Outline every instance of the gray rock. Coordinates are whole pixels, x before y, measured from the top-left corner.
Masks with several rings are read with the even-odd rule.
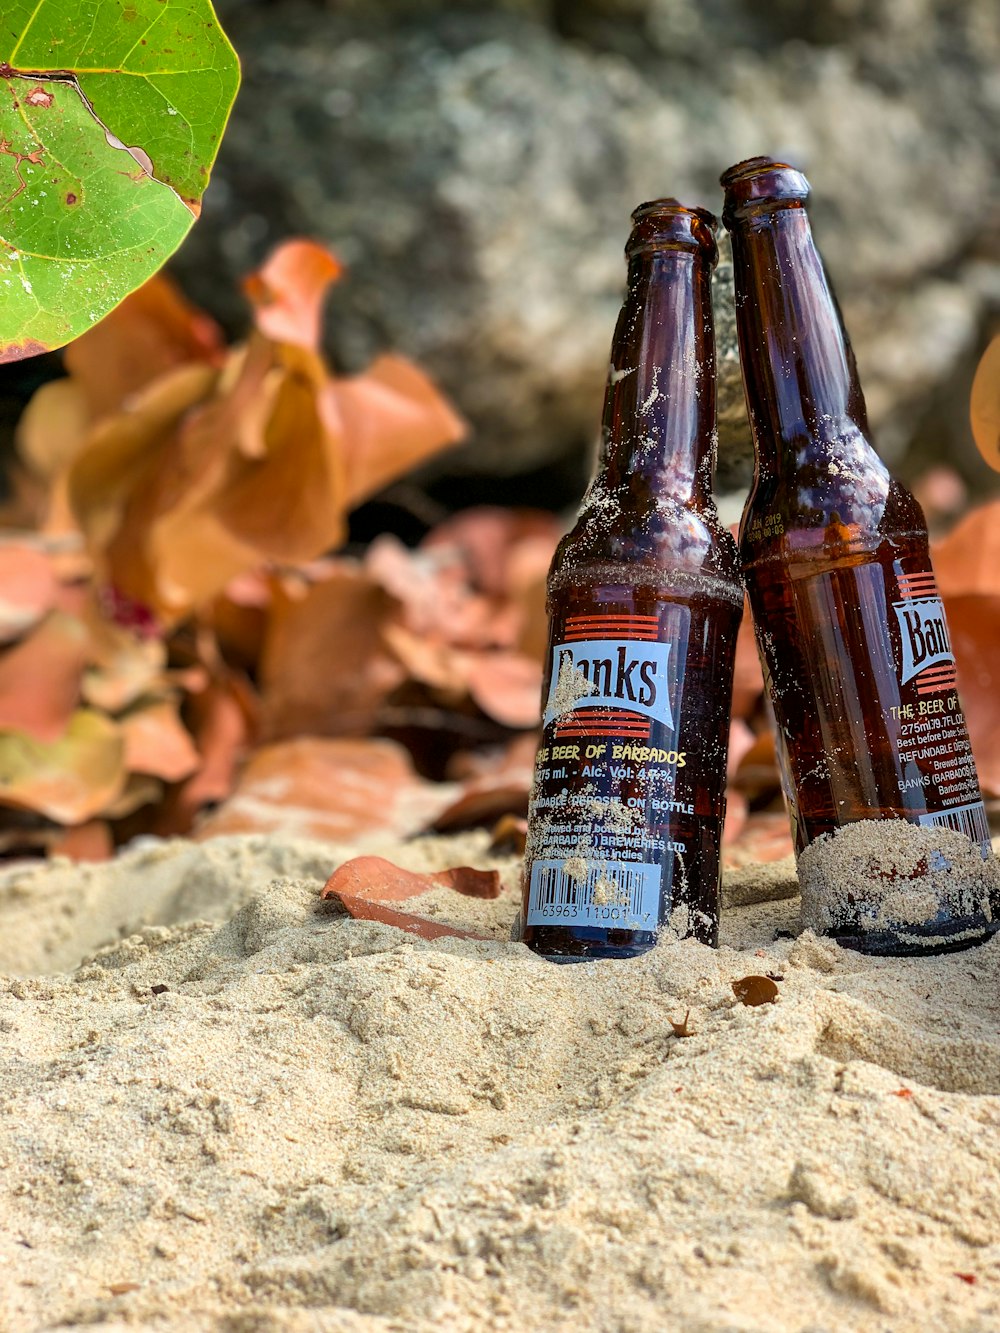
[[[430,370],[473,424],[471,440],[448,466],[516,474],[590,445],[596,433],[608,348],[624,279],[622,252],[631,208],[642,199],[668,193],[719,210],[718,173],[733,161],[761,150],[786,154],[811,175],[816,230],[845,308],[877,424],[896,423],[888,438],[897,455],[931,396],[978,338],[983,293],[956,266],[996,201],[989,193],[1000,130],[1000,97],[991,65],[1000,49],[994,0],[963,0],[938,12],[931,0],[909,0],[927,23],[901,24],[889,0],[868,8],[787,0],[765,18],[734,0],[588,0],[580,6],[510,3],[466,8],[381,0],[336,13],[286,4],[232,8],[228,28],[244,59],[245,82],[202,218],[176,265],[191,291],[235,324],[242,317],[234,297],[236,279],[287,233],[313,234],[332,244],[351,269],[330,303],[329,341],[338,364],[356,369],[383,345],[403,350]],[[721,469],[725,486],[745,483],[750,459],[725,271],[718,285]],[[788,38],[802,29],[811,43]]]

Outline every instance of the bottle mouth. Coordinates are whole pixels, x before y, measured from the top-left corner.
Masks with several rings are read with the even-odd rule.
[[[667,197],[642,203],[631,213],[632,229],[625,252],[629,260],[636,254],[653,250],[684,250],[703,253],[714,268],[718,255],[715,234],[718,228],[718,220],[707,209],[685,206],[675,199]]]
[[[791,165],[765,156],[759,156],[744,160],[725,171],[719,180],[726,192],[722,218],[727,228],[731,229],[733,224],[758,213],[786,207],[801,208],[810,193],[810,186],[805,176]]]

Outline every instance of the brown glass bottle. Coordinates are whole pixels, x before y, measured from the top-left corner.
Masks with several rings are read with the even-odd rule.
[[[743,598],[735,544],[718,519],[712,495],[715,454],[715,367],[710,281],[717,255],[711,215],[662,199],[636,209],[628,245],[628,290],[614,336],[604,410],[601,455],[577,523],[557,549],[549,575],[550,652],[543,690],[544,729],[531,805],[524,880],[523,939],[534,951],[558,961],[632,956],[652,947],[666,922],[675,934],[717,942],[721,835],[734,651]]]
[[[738,330],[745,391],[756,454],[755,478],[741,523],[740,550],[762,663],[777,725],[779,760],[798,852],[819,836],[858,820],[895,818],[958,830],[989,851],[989,832],[968,736],[955,687],[955,663],[930,561],[926,523],[916,499],[892,478],[873,447],[854,359],[825,270],[812,239],[805,203],[810,188],[803,175],[787,165],[756,157],[725,173],[725,222],[732,234]],[[944,903],[931,904],[924,922],[886,923],[876,886],[867,898],[838,905],[829,932],[847,946],[874,953],[921,953],[974,943],[993,929],[998,904],[982,903],[983,910],[958,916]]]

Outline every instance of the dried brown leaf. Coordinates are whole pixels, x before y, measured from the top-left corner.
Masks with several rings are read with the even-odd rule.
[[[260,747],[251,757],[231,798],[203,823],[198,838],[241,832],[278,832],[301,836],[346,841],[371,833],[391,832],[405,837],[424,829],[453,797],[455,789],[449,785],[424,781],[415,774],[407,752],[388,740],[353,740],[304,737]]]
[[[58,585],[49,556],[43,551],[23,543],[11,541],[0,543],[0,645],[19,638],[34,625],[55,605],[58,593]]]
[[[170,782],[176,782],[190,776],[200,765],[200,758],[191,736],[179,718],[176,702],[163,700],[144,707],[133,709],[120,720],[120,727],[125,740],[125,767],[131,773],[145,774]]]
[[[348,894],[340,894],[335,898],[353,919],[373,921],[392,926],[424,939],[431,940],[448,937],[485,940],[489,937],[459,928],[442,922],[430,920],[389,907],[380,901]]]
[[[117,411],[130,396],[179,366],[200,361],[214,366],[220,362],[224,351],[221,332],[211,317],[191,304],[171,281],[161,274],[144,284],[100,322],[66,347],[66,365],[85,397],[92,419]]]
[[[973,595],[1000,596],[1000,500],[995,500],[971,511],[956,526],[948,536],[935,544],[933,552],[934,569],[942,596],[948,598]]]
[[[995,470],[1000,471],[1000,334],[988,346],[980,361],[973,380],[970,404],[970,423],[976,444],[985,461]]]
[[[466,425],[424,373],[401,356],[385,355],[377,358],[362,375],[330,381],[326,393],[329,420],[337,425],[343,443],[347,507],[351,508],[438,452],[459,442],[466,433]]]
[[[779,995],[778,986],[768,976],[750,975],[733,982],[732,989],[737,998],[742,1004],[754,1007],[776,1002]]]
[[[321,339],[323,303],[329,286],[341,276],[342,266],[333,254],[322,246],[307,239],[294,239],[279,245],[260,268],[244,280],[244,291],[252,303],[258,329],[271,340],[317,350]]]
[[[407,870],[379,856],[360,856],[343,863],[329,878],[322,893],[322,898],[339,897],[344,894],[379,901],[398,901],[418,896],[436,888],[447,888],[466,896],[483,899],[493,899],[499,896],[502,888],[497,870],[479,870],[465,865],[435,872],[419,873]]]
[[[1000,796],[1000,595],[988,596],[951,596],[947,602],[948,623],[958,674],[958,689],[968,727],[981,786],[988,795]]]
[[[0,655],[0,729],[13,729],[41,742],[53,742],[62,736],[81,696],[81,682],[89,646],[87,630],[82,621],[55,610],[24,639]]]
[[[387,651],[382,637],[396,604],[393,599],[358,566],[345,560],[328,565],[321,580],[292,595],[285,587],[276,587],[260,664],[264,735],[271,740],[307,732],[315,735],[364,734],[372,730],[381,704],[405,677],[402,669]]]
[[[21,732],[9,730],[0,734],[0,804],[38,812],[57,822],[69,824],[83,823],[102,813],[122,789],[124,782],[124,741],[116,725],[101,714],[88,710],[78,710],[71,718],[64,734],[56,742],[40,742]]]

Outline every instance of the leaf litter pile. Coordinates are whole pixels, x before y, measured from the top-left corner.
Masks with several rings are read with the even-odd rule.
[[[547,512],[475,508],[444,519],[411,548],[387,533],[363,547],[349,542],[349,515],[369,497],[462,439],[463,423],[422,373],[399,356],[382,356],[362,376],[336,376],[320,353],[321,305],[340,265],[315,244],[289,242],[245,283],[255,327],[238,346],[161,278],[149,284],[66,352],[67,377],[39,390],[23,418],[0,552],[0,799],[5,866],[0,871],[0,1306],[13,1333],[45,1326],[378,1330],[723,1327],[840,1329],[991,1327],[1000,1317],[998,944],[932,960],[868,960],[797,929],[797,889],[749,623],[740,634],[731,740],[722,949],[666,944],[637,962],[558,969],[512,941],[545,644],[544,574],[563,524]],[[977,761],[988,797],[1000,798],[1000,563],[994,504],[969,513],[935,549]],[[954,477],[928,475],[924,505],[946,509]]]

